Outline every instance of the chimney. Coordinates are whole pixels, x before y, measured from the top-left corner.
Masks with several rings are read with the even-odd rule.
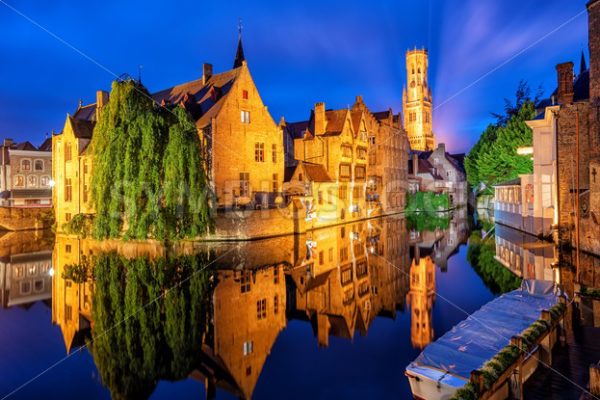
[[[418,155],[416,154],[412,154],[413,172],[414,177],[415,175],[416,177],[419,172],[418,167],[419,164],[418,159]]]
[[[208,63],[204,63],[203,66],[203,71],[202,80],[204,86],[212,76],[213,74],[213,68],[212,64]]]
[[[558,91],[557,95],[559,104],[569,104],[573,103],[574,93],[574,80],[573,69],[574,65],[571,61],[566,63],[556,65],[558,84]]]
[[[437,148],[441,150],[442,154],[445,154],[446,152],[445,143],[439,143]]]
[[[589,32],[590,72],[590,101],[594,101],[600,98],[600,0],[590,0],[587,5],[589,22]]]
[[[5,138],[3,144],[6,147],[8,147],[12,145],[13,144],[13,140],[10,138]]]
[[[312,132],[316,135],[320,135],[325,133],[326,127],[325,106],[325,102],[319,102],[315,103],[314,112],[314,126],[315,132]]]

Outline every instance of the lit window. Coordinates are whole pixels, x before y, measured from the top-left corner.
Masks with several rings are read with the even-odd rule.
[[[37,187],[38,180],[37,176],[33,175],[29,175],[27,178],[27,187]]]
[[[247,341],[243,343],[243,355],[246,356],[252,353],[253,351],[253,342],[251,341]]]
[[[50,184],[50,176],[45,175],[40,177],[40,185],[43,186],[49,186]]]
[[[272,146],[272,162],[275,163],[277,162],[277,146],[278,145],[274,144]]]
[[[71,178],[67,178],[66,180],[65,178],[64,197],[65,201],[68,202],[72,201],[72,182]]]
[[[241,122],[244,124],[249,124],[250,122],[250,115],[249,111],[246,111],[242,110],[241,113]]]
[[[14,176],[14,186],[17,187],[24,187],[25,185],[25,177],[22,175],[18,175]]]

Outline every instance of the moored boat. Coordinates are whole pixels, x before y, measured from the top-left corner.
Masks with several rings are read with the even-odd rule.
[[[493,300],[461,322],[433,343],[426,347],[416,360],[406,367],[405,373],[408,378],[413,395],[416,399],[431,400],[447,400],[470,381],[472,372],[481,368],[509,344],[513,336],[518,336],[538,320],[544,310],[549,310],[559,302],[559,291],[551,282],[530,280],[524,280],[521,288],[505,294]],[[534,349],[524,363],[531,366],[531,361],[537,361]],[[528,378],[529,372],[524,378]]]

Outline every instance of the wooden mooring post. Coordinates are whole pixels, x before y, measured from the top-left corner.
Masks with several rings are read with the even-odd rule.
[[[595,396],[600,396],[600,361],[599,363],[590,365],[590,392]]]

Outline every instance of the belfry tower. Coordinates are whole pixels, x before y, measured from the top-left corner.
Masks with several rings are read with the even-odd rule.
[[[435,149],[435,139],[432,130],[432,99],[431,90],[428,84],[428,53],[426,49],[416,50],[408,50],[406,54],[407,84],[403,90],[403,104],[404,124],[412,150],[425,151],[431,151]]]

